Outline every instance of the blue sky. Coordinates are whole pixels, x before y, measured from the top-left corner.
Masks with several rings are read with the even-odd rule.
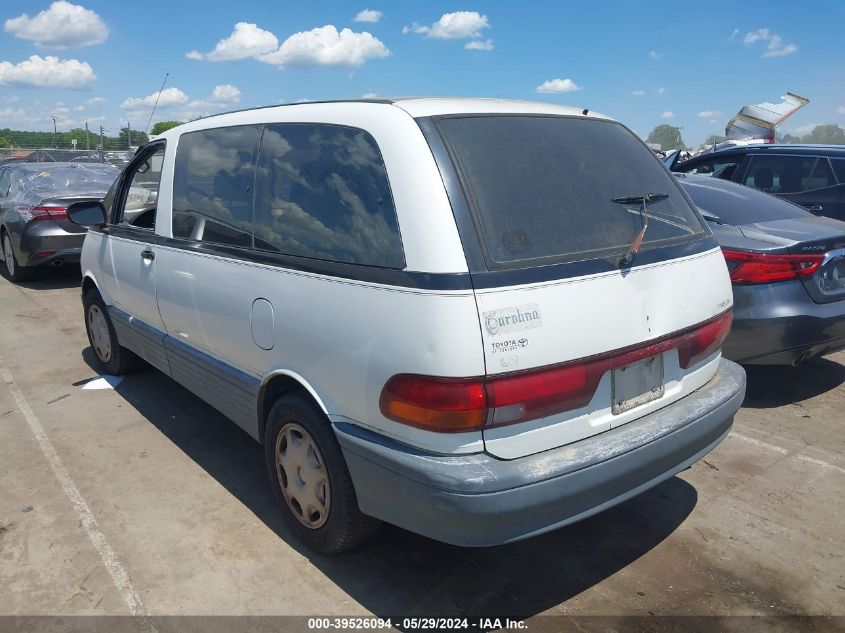
[[[129,119],[134,129],[144,129],[151,110],[149,96],[157,93],[166,72],[168,92],[152,121],[183,118],[227,110],[283,102],[377,95],[456,95],[532,99],[589,108],[617,118],[643,136],[661,122],[681,126],[687,144],[700,144],[710,133],[722,133],[727,120],[744,104],[775,101],[789,90],[812,100],[782,128],[803,133],[817,123],[845,123],[845,47],[842,43],[845,2],[770,1],[671,3],[636,0],[585,2],[404,2],[368,0],[361,2],[297,2],[242,0],[237,2],[72,0],[4,0],[0,9],[0,127],[52,129],[51,114],[57,116],[59,128],[102,124],[113,133]]]

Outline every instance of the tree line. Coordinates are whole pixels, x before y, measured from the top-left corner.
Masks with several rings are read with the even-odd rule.
[[[816,125],[811,132],[802,136],[776,133],[776,141],[780,143],[833,144],[845,144],[845,129],[836,124]],[[691,148],[684,143],[681,132],[681,128],[666,124],[662,124],[655,127],[647,137],[646,142],[660,144],[663,151],[678,149],[686,150]],[[727,140],[726,136],[714,135],[708,137],[698,148],[703,149]]]
[[[139,147],[149,141],[149,135],[141,131],[123,127],[116,136],[103,134],[102,140],[98,129],[91,129],[87,131],[82,128],[75,128],[68,131],[55,132],[51,131],[29,131],[13,130],[9,128],[0,129],[0,148],[19,148],[30,149],[45,148],[74,149],[74,140],[76,141],[75,150],[95,150],[102,149],[107,151],[126,150],[132,147]],[[156,135],[183,123],[180,121],[162,121],[155,124],[150,131],[150,135]]]

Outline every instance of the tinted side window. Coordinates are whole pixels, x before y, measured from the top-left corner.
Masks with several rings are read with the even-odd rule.
[[[812,188],[818,188],[813,186],[813,172],[818,159],[814,157],[782,156],[773,155],[771,156],[753,156],[743,184],[774,194],[782,194],[797,193]]]
[[[396,214],[384,163],[374,139],[363,130],[333,125],[305,124],[278,124],[265,127],[258,167],[255,203],[255,248],[317,259],[403,269],[405,263]]]
[[[830,161],[833,167],[837,179],[840,184],[845,184],[845,159],[831,159]]]
[[[836,184],[833,173],[828,161],[825,157],[820,157],[817,161],[811,175],[802,180],[802,190],[808,190],[822,188],[832,186]]]
[[[187,133],[181,136],[176,153],[173,198],[173,237],[247,247],[252,247],[252,209],[255,166],[261,133],[261,126],[238,126]]]

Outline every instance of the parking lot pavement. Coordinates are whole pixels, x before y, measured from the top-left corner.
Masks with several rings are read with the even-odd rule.
[[[126,378],[113,390],[82,390],[81,385],[94,376],[82,319],[78,271],[43,274],[21,287],[0,278],[0,399],[0,614],[299,614],[316,615],[509,614],[525,618],[546,614],[767,614],[845,615],[845,437],[845,353],[812,361],[798,368],[762,368],[750,372],[748,397],[730,436],[705,460],[645,494],[600,515],[541,537],[504,547],[470,550],[441,544],[386,526],[373,543],[345,557],[327,558],[309,553],[297,544],[274,507],[265,478],[261,448],[233,424],[160,373],[149,369]]]

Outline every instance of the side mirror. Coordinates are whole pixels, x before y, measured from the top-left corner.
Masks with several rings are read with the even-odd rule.
[[[73,223],[85,227],[97,227],[106,224],[106,212],[103,204],[99,201],[81,201],[69,205],[67,209],[67,217]]]

